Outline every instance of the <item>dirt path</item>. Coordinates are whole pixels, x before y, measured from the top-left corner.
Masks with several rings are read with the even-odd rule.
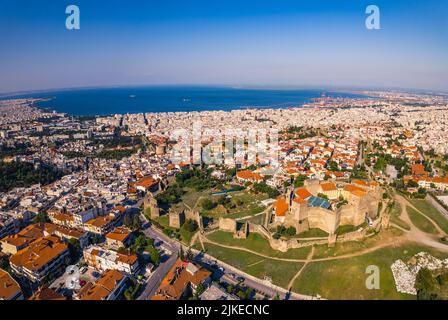
[[[199,231],[195,233],[191,240],[190,245],[191,246],[193,246],[196,242],[198,239],[201,245],[203,251],[204,249],[205,251],[205,247],[202,241],[201,235],[201,231]]]
[[[403,213],[403,208],[410,207],[422,215],[432,223],[437,230],[438,231],[438,235],[437,236],[441,237],[446,235],[445,233],[432,218],[428,217],[425,213],[421,211],[417,208],[405,198],[399,195],[396,195],[396,199],[400,202],[400,204],[402,207],[402,211]],[[407,210],[406,210],[406,215],[409,217],[408,213],[407,215]]]
[[[391,246],[395,245],[398,241],[390,241],[380,244],[374,246],[359,252],[340,255],[341,256],[328,257],[324,258],[312,259],[312,258],[308,261],[308,259],[295,259],[274,257],[263,254],[243,247],[233,246],[226,245],[212,241],[205,237],[201,236],[203,242],[210,243],[210,244],[229,249],[237,250],[246,252],[265,258],[273,260],[288,262],[299,262],[303,263],[308,262],[316,262],[333,260],[346,259],[355,257],[374,252],[380,249]]]
[[[292,291],[292,288],[296,279],[299,277],[310,261],[311,261],[314,254],[314,252],[315,248],[313,246],[312,249],[309,254],[307,258],[305,263],[304,264],[293,278],[292,278],[287,287],[288,289],[288,290]]]
[[[400,205],[401,209],[401,213],[400,218],[409,225],[410,229],[411,230],[399,229],[405,232],[405,237],[410,241],[425,245],[439,250],[444,252],[448,252],[448,246],[438,241],[445,234],[432,219],[428,218],[426,215],[416,208],[408,201],[403,197],[399,195],[395,195],[395,199]],[[407,211],[407,206],[412,208],[425,217],[436,227],[438,231],[438,235],[429,234],[418,229],[412,222]]]

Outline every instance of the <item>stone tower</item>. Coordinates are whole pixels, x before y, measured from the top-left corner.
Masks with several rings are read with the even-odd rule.
[[[151,219],[155,219],[159,217],[160,215],[160,210],[158,206],[157,201],[150,192],[144,198],[144,208],[145,212],[148,208],[149,210]]]
[[[180,229],[181,227],[185,222],[185,215],[183,211],[179,212],[171,211],[169,214],[169,226],[173,228]]]

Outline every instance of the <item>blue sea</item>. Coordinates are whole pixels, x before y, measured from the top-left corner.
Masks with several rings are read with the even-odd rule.
[[[306,103],[311,102],[313,98],[319,98],[324,94],[331,97],[346,97],[350,98],[363,97],[355,94],[339,92],[332,92],[321,90],[276,90],[254,89],[244,89],[224,87],[187,87],[167,86],[165,87],[125,87],[66,90],[58,91],[32,93],[7,97],[12,98],[32,97],[37,98],[49,98],[49,101],[40,101],[37,106],[43,108],[75,115],[83,115],[87,116],[132,113],[161,112],[195,111],[214,110],[229,110],[249,108],[278,108],[299,107]]]

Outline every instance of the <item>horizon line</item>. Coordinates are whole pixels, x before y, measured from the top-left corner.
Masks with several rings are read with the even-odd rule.
[[[383,90],[390,91],[399,91],[406,92],[417,91],[429,93],[448,94],[448,89],[441,90],[425,88],[411,88],[391,86],[364,86],[348,85],[344,86],[316,85],[272,84],[219,84],[183,83],[161,83],[159,84],[133,84],[103,85],[80,86],[53,88],[26,90],[7,92],[0,92],[0,98],[12,97],[25,95],[47,93],[54,93],[68,91],[102,89],[124,88],[177,87],[194,87],[199,88],[203,87],[212,88],[225,88],[239,90],[276,90],[280,91],[285,90],[324,90],[328,89],[340,91],[346,90],[361,91],[379,91]]]

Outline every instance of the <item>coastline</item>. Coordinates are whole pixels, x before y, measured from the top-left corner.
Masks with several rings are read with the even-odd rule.
[[[173,86],[169,87],[154,86],[150,87],[119,87],[97,88],[70,89],[59,91],[43,91],[0,98],[1,100],[14,99],[36,99],[32,106],[43,110],[69,114],[75,116],[106,116],[118,114],[161,113],[223,111],[229,112],[236,110],[263,110],[301,108],[317,99],[324,97],[337,98],[369,98],[367,96],[355,91],[329,91],[322,89],[287,90],[247,89],[224,87],[183,87]]]

